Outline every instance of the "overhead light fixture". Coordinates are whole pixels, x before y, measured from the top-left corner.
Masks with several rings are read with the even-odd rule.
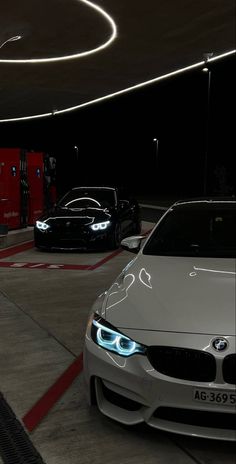
[[[213,57],[214,53],[212,52],[205,52],[207,53],[203,53],[204,61],[206,62],[208,61]]]
[[[20,40],[22,37],[21,35],[19,35],[11,37],[3,42],[0,46],[1,49],[6,43]]]
[[[214,53],[212,52],[207,52],[203,54],[204,61],[205,63],[205,67],[201,70],[204,72],[208,72],[209,70],[207,66],[207,64],[209,61],[209,60],[213,58]]]

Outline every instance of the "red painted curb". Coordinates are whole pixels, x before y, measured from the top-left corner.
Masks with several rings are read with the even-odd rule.
[[[32,269],[45,269],[78,270],[94,270],[101,266],[122,252],[124,250],[120,249],[107,256],[101,260],[94,264],[66,264],[39,263],[29,262],[16,262],[0,261],[0,267]],[[17,248],[17,251],[12,252],[8,254],[2,256],[0,255],[0,259],[20,252]],[[21,249],[20,251],[25,251]],[[30,246],[27,247],[30,248]],[[3,250],[6,251],[8,250]]]
[[[31,242],[26,242],[22,244],[14,246],[1,250],[0,251],[0,259],[8,257],[21,252],[29,249],[33,247],[34,245],[34,241],[29,241]]]
[[[99,261],[93,265],[92,264],[89,268],[90,270],[94,270],[101,266],[119,254],[123,252],[123,249],[119,249],[115,251],[103,259]]]
[[[33,431],[65,392],[70,386],[74,380],[81,372],[83,368],[83,357],[82,352],[79,356],[67,369],[49,389],[37,402],[31,409],[23,418],[22,420],[25,426],[29,432]]]
[[[63,264],[41,263],[27,262],[29,263],[23,262],[16,262],[0,261],[0,267],[5,267],[19,269],[19,268],[30,269],[37,269],[64,270],[90,270],[92,266],[88,265],[83,265]]]
[[[8,262],[0,261],[0,267],[20,268],[35,269],[50,269],[73,270],[94,270],[100,267],[119,254],[123,252],[123,249],[119,248],[119,249],[110,254],[96,263],[91,265],[87,264],[58,264],[48,263],[18,262]],[[30,241],[23,244],[6,249],[0,251],[0,260],[31,248],[34,246],[34,242]],[[148,235],[152,229],[149,230],[142,233],[145,235]]]

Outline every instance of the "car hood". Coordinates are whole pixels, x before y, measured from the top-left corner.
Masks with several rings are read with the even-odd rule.
[[[44,220],[42,221],[58,218],[56,219],[71,218],[77,218],[83,220],[83,224],[88,218],[88,223],[94,222],[105,221],[109,220],[111,217],[111,211],[107,209],[97,208],[63,208],[57,207],[48,212],[41,216],[40,220]]]
[[[235,259],[165,257],[147,256],[140,254],[129,264],[109,290],[106,297],[106,320],[119,329],[137,329],[187,333],[235,335]]]

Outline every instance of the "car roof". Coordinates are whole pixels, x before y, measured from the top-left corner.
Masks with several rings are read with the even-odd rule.
[[[114,187],[98,186],[99,187],[95,186],[81,186],[79,187],[75,187],[71,190],[90,190],[88,189],[93,190],[91,189],[98,190],[110,190],[114,191],[118,190]]]
[[[198,208],[205,209],[211,209],[220,207],[223,208],[229,209],[233,208],[233,210],[236,206],[236,198],[234,197],[201,197],[197,198],[191,198],[177,201],[170,207],[172,208],[177,209],[200,209]]]

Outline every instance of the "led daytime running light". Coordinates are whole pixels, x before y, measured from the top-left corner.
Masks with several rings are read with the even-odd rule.
[[[105,230],[108,226],[110,223],[110,221],[104,221],[106,222],[96,223],[91,226],[92,230],[96,231],[99,230]]]
[[[51,227],[47,224],[47,223],[39,221],[36,221],[36,226],[39,230],[44,231],[48,229],[49,228]]]
[[[122,356],[130,356],[136,353],[145,353],[145,347],[138,343],[137,343],[124,335],[109,328],[95,320],[93,320],[93,326],[95,326],[97,330],[96,335],[96,343],[101,347],[110,351],[112,351]]]

